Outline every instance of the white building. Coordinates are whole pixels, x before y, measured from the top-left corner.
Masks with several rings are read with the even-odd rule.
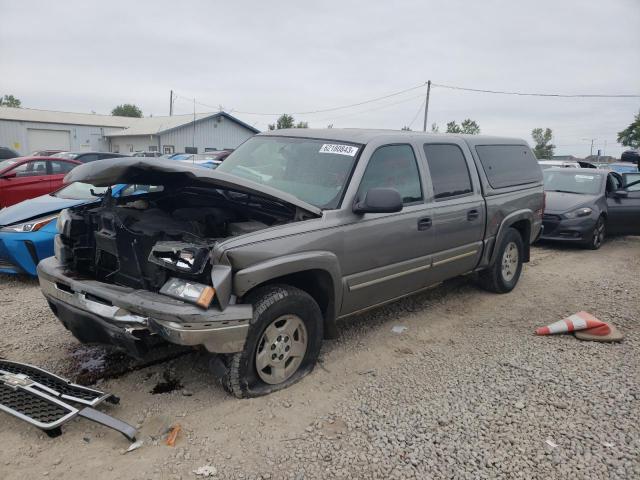
[[[224,112],[217,113],[201,113],[194,115],[180,115],[144,118],[124,130],[117,130],[104,134],[110,139],[111,151],[121,153],[140,151],[159,151],[164,154],[181,152],[185,152],[187,148],[197,148],[197,153],[208,151],[227,149],[233,149],[258,132],[255,128]]]
[[[0,145],[12,148],[22,155],[27,155],[34,151],[54,149],[69,151],[111,151],[123,153],[139,151],[184,152],[186,147],[196,147],[198,152],[228,148],[235,148],[245,140],[259,131],[225,112],[196,114],[194,121],[194,115],[179,115],[167,117],[156,117],[138,118],[91,114],[50,111],[21,108],[0,107]]]

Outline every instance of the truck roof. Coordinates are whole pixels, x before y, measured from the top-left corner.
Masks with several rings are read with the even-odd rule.
[[[375,139],[383,137],[387,137],[395,139],[413,139],[435,141],[446,141],[447,138],[455,138],[464,139],[470,146],[492,144],[527,144],[526,140],[515,138],[480,135],[452,134],[442,133],[428,133],[409,131],[403,131],[387,129],[332,128],[319,129],[301,128],[293,128],[276,130],[260,133],[261,136],[277,136],[300,137],[349,142],[361,144],[365,144]]]

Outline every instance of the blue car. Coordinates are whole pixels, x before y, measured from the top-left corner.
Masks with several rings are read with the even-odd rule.
[[[56,220],[59,212],[63,209],[87,203],[98,202],[106,189],[97,187],[87,184],[75,182],[49,194],[27,200],[9,207],[0,210],[0,273],[9,274],[24,274],[36,276],[36,266],[40,260],[54,255],[53,242],[56,232]],[[117,196],[127,196],[147,191],[148,187],[133,185],[117,185],[112,188],[112,195]]]

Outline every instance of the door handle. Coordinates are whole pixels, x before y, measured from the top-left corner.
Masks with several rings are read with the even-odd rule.
[[[472,221],[479,218],[480,214],[478,210],[474,209],[473,209],[467,212],[467,219],[468,221]]]
[[[426,230],[432,226],[432,219],[429,217],[424,217],[418,220],[418,230]]]

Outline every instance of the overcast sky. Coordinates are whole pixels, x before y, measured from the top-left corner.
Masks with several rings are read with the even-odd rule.
[[[21,99],[24,107],[79,112],[109,113],[117,103],[136,103],[146,115],[168,115],[170,88],[180,96],[175,103],[175,113],[192,113],[193,101],[224,109],[262,130],[277,117],[238,112],[303,112],[356,103],[413,87],[430,79],[436,83],[484,89],[576,94],[640,94],[640,0],[507,0],[325,1],[319,2],[289,1],[62,1],[0,0],[0,93],[11,93]],[[491,95],[432,88],[428,123],[437,122],[443,131],[445,122],[470,117],[479,123],[482,133],[530,138],[531,128],[552,127],[557,154],[588,155],[591,140],[608,154],[619,155],[623,148],[615,143],[616,133],[628,125],[640,108],[640,99],[563,99]],[[315,127],[337,127],[422,128],[422,104],[426,87],[354,108],[295,116]],[[213,108],[195,105],[200,113]]]

